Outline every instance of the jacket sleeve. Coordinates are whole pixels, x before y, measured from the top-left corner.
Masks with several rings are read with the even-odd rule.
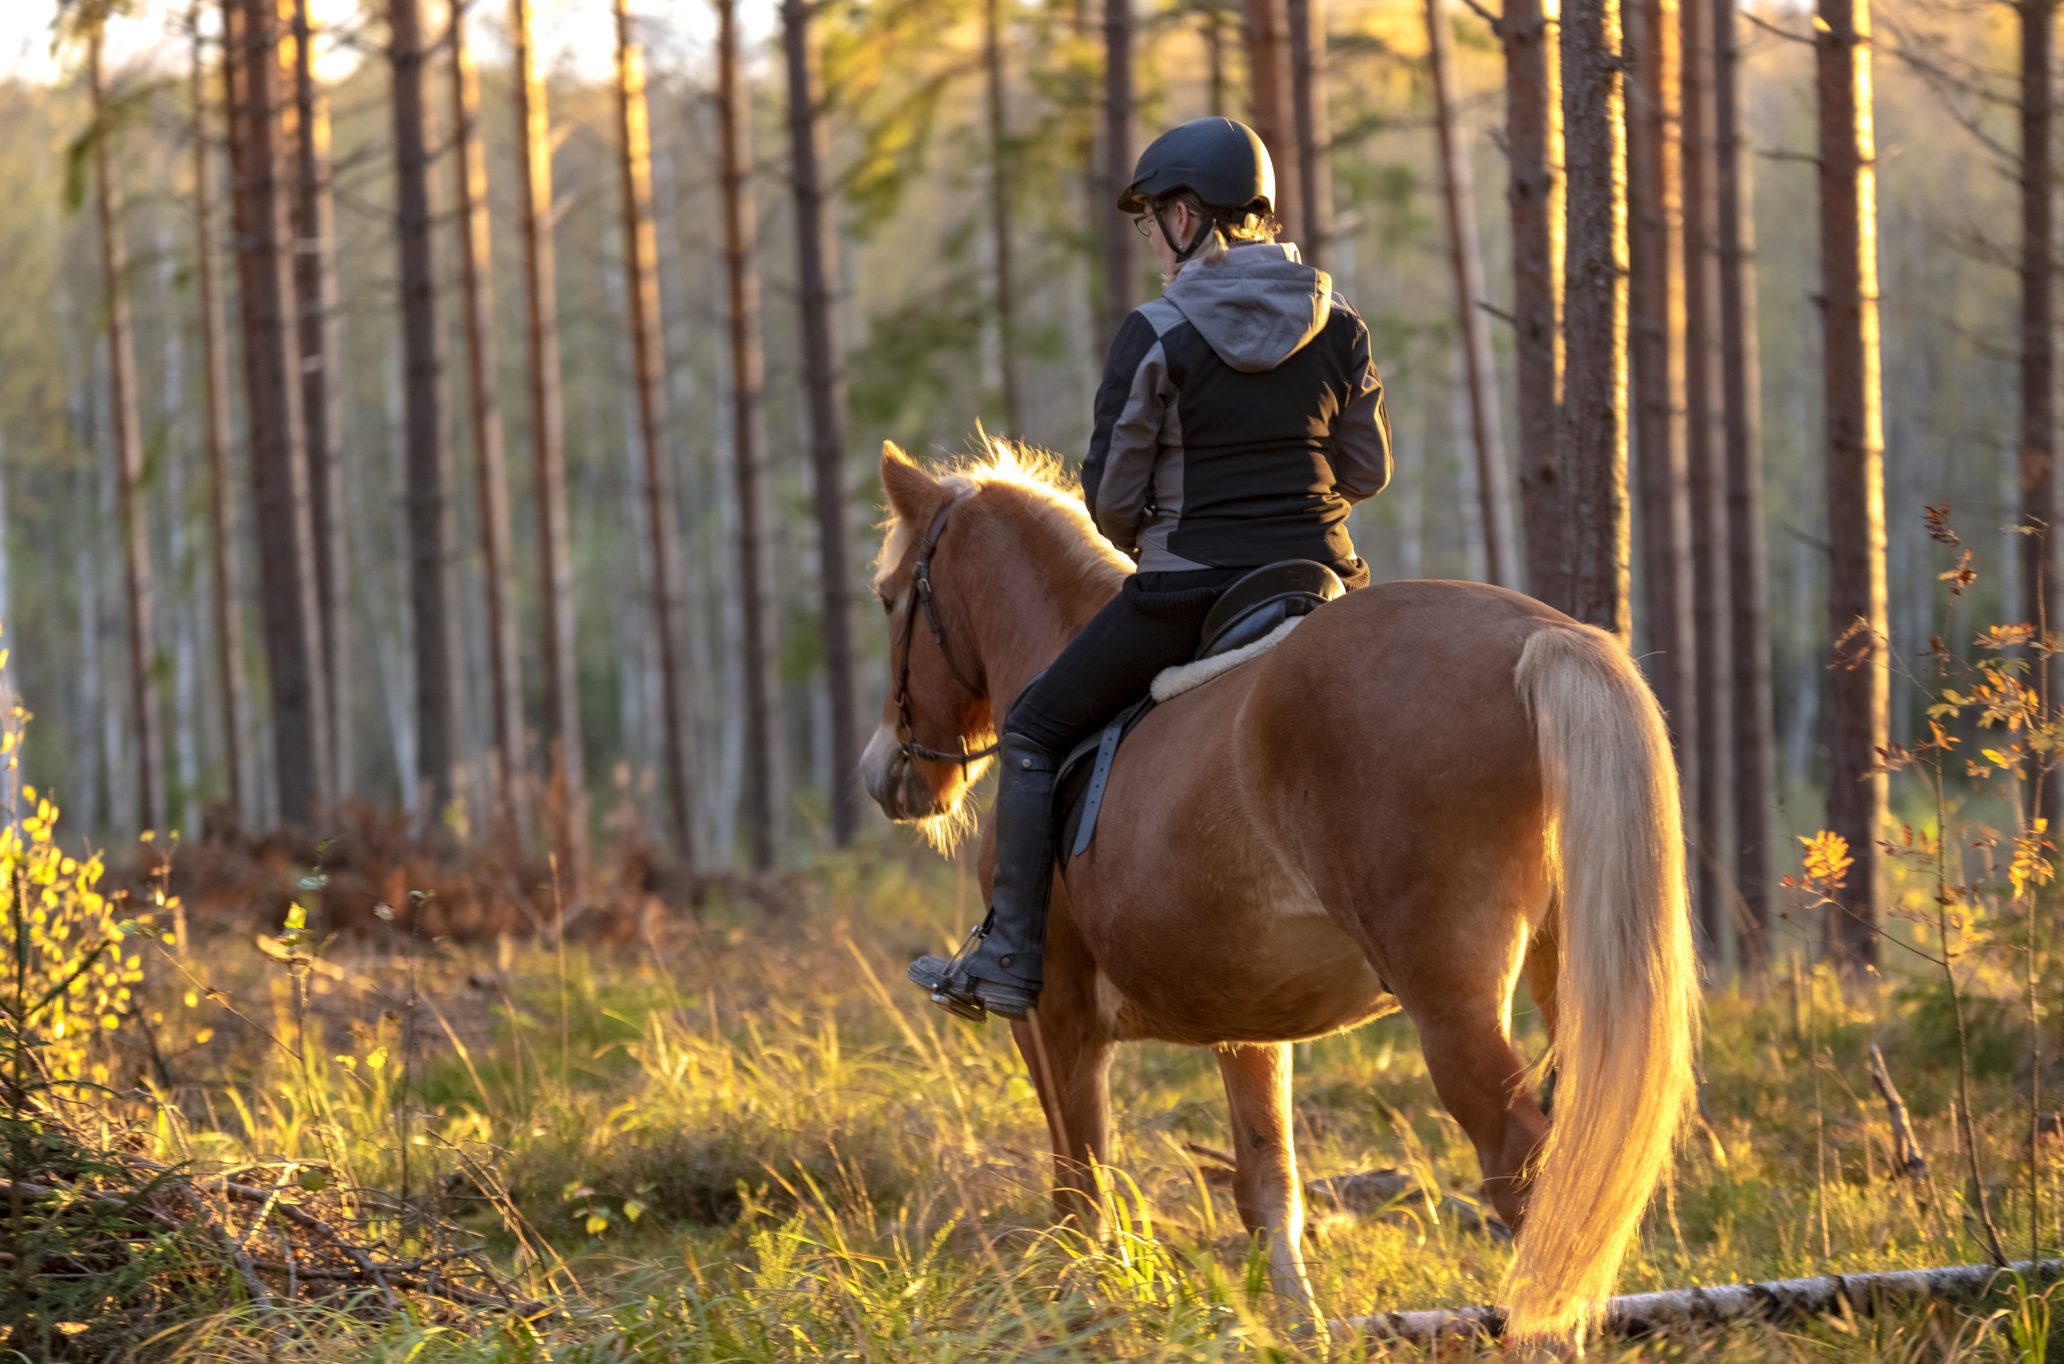
[[[1153,324],[1136,310],[1128,316],[1114,340],[1094,403],[1094,431],[1081,475],[1085,500],[1097,528],[1121,551],[1135,554],[1151,491],[1153,467],[1158,454],[1162,419],[1167,398],[1167,360]]]
[[[1349,367],[1349,393],[1332,426],[1333,462],[1337,492],[1352,504],[1384,491],[1393,469],[1391,428],[1385,407],[1382,382],[1372,359],[1370,337],[1365,323],[1358,315],[1355,319]]]

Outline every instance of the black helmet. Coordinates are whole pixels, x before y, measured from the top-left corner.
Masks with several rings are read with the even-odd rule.
[[[1194,193],[1206,208],[1238,214],[1258,204],[1262,212],[1273,212],[1276,181],[1270,156],[1259,135],[1248,125],[1223,117],[1206,117],[1183,124],[1157,137],[1140,155],[1132,179],[1117,201],[1121,213],[1145,213],[1153,200],[1184,189]]]

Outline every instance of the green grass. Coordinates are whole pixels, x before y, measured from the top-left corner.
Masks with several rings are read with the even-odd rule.
[[[190,1159],[329,1158],[360,1183],[411,1190],[482,1235],[527,1290],[564,1306],[563,1316],[491,1329],[300,1308],[298,1358],[404,1361],[1318,1359],[1322,1351],[1290,1333],[1230,1202],[1184,1144],[1225,1145],[1217,1066],[1204,1051],[1151,1045],[1122,1048],[1111,1083],[1119,1126],[1100,1239],[1052,1224],[1044,1124],[1005,1030],[947,1019],[900,981],[909,950],[946,940],[968,909],[951,869],[877,854],[837,862],[813,878],[805,909],[765,923],[734,907],[658,926],[636,951],[518,946],[499,968],[492,950],[409,944],[321,948],[344,977],[315,976],[299,1009],[283,968],[232,936],[186,954],[192,970],[274,1037],[262,1038],[208,1000],[181,1007],[186,981],[155,962],[171,1074],[152,1128],[159,1156]],[[1956,1054],[1939,985],[1923,976],[1844,995],[1823,975],[1795,999],[1782,980],[1764,1000],[1717,992],[1704,1051],[1704,1126],[1687,1147],[1675,1195],[1655,1209],[1621,1290],[1981,1260],[1961,1204],[1965,1181],[1949,1122]],[[1468,1192],[1478,1175],[1468,1142],[1436,1102],[1409,1023],[1392,1020],[1297,1047],[1299,1156],[1306,1179],[1386,1166],[1418,1170],[1441,1189]],[[2038,1359],[2064,1293],[2039,1299],[1602,1347],[1606,1358]],[[1333,1315],[1490,1301],[1508,1256],[1501,1244],[1423,1216],[1321,1222],[1308,1249],[1319,1299]],[[1978,1136],[1995,1212],[2014,1255],[2027,1255],[2025,1046],[2009,981],[1971,1007]],[[198,1359],[275,1358],[287,1347],[243,1305],[168,1306],[153,1353]],[[1914,1108],[1939,1191],[1930,1210],[1887,1176],[1889,1132],[1863,1061],[1875,1038]],[[2064,1194],[2055,1145],[2043,1173],[2050,1254]],[[1328,1358],[1364,1359],[1373,1347],[1346,1339]],[[1523,1009],[1528,1049],[1542,1041]]]

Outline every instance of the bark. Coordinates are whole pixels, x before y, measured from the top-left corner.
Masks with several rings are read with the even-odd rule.
[[[330,798],[349,794],[355,763],[349,714],[352,675],[342,528],[342,401],[337,379],[340,310],[335,258],[334,204],[329,176],[330,128],[327,103],[316,81],[309,0],[293,0],[294,166],[292,221],[295,235],[294,272],[310,523],[318,605],[317,627],[329,748]]]
[[[839,301],[830,282],[837,277],[838,233],[825,191],[826,136],[817,53],[809,32],[810,0],[783,0],[783,31],[798,261],[798,309],[804,356],[819,559],[820,597],[829,701],[832,780],[830,816],[835,844],[847,847],[858,832],[861,812],[857,767],[861,751],[854,617],[853,548],[844,460],[846,411],[843,360],[837,345]],[[1011,295],[1009,266],[1003,247],[1008,232],[999,232],[998,298]],[[1007,382],[1012,372],[1011,329],[1005,324],[1004,370]],[[1015,424],[1015,397],[1006,398]],[[1000,72],[991,71],[991,82],[1000,82]]]
[[[1456,128],[1454,84],[1447,13],[1441,0],[1425,0],[1435,120],[1450,263],[1456,291],[1456,314],[1467,383],[1472,440],[1476,459],[1480,524],[1488,576],[1493,583],[1518,586],[1509,470],[1497,405],[1495,364],[1486,317],[1480,305],[1484,295],[1470,160]]]
[[[1755,291],[1752,161],[1743,132],[1739,77],[1741,21],[1733,4],[1721,3],[1716,12],[1715,121],[1719,219],[1720,317],[1729,525],[1727,579],[1731,588],[1730,632],[1735,886],[1739,901],[1740,968],[1756,977],[1768,972],[1770,926],[1776,914],[1777,883],[1771,872],[1772,812],[1775,802],[1775,727],[1769,611],[1769,570],[1763,507],[1760,368]]]
[[[144,461],[137,394],[133,328],[127,290],[127,258],[121,228],[121,212],[112,173],[101,31],[95,28],[88,45],[89,84],[96,129],[93,139],[93,170],[96,194],[107,352],[110,428],[123,566],[129,682],[128,715],[136,779],[138,829],[156,832],[164,823],[163,751],[158,697],[152,680],[155,662],[154,593],[148,521],[141,504]]]
[[[1199,9],[1200,35],[1206,49],[1207,61],[1207,88],[1210,110],[1221,114],[1227,107],[1227,77],[1225,61],[1225,13],[1218,0],[1204,0]]]
[[[1100,223],[1105,287],[1098,315],[1101,349],[1109,344],[1133,305],[1139,288],[1131,226],[1116,210],[1116,200],[1130,181],[1134,162],[1133,133],[1133,68],[1134,30],[1131,0],[1103,0],[1104,67],[1103,118],[1100,141],[1102,176],[1095,198],[1096,222]]]
[[[294,826],[311,820],[326,783],[328,752],[317,624],[316,578],[309,511],[298,352],[291,321],[293,291],[285,189],[281,182],[279,24],[274,0],[223,0],[232,66],[231,139],[234,220],[243,326],[249,451],[259,555],[265,569],[259,578],[272,711],[273,786],[279,819]]]
[[[2021,1261],[2002,1269],[1989,1264],[1829,1276],[1671,1290],[1623,1296],[1607,1301],[1603,1330],[1607,1335],[1640,1338],[1665,1330],[1705,1327],[1729,1321],[1750,1320],[1784,1323],[1826,1314],[1860,1317],[1903,1304],[1969,1300],[2004,1288],[2012,1272],[2036,1287],[2059,1278],[2064,1261]],[[1497,1336],[1503,1329],[1503,1314],[1490,1306],[1386,1313],[1337,1323],[1335,1330],[1372,1338],[1426,1342],[1453,1336]]]
[[[1006,75],[1003,48],[1003,0],[983,0],[983,43],[989,170],[989,216],[993,276],[992,305],[997,324],[1001,397],[1006,429],[1015,435],[1023,430],[1017,371],[1017,315],[1012,254],[1012,158],[1009,145]],[[798,75],[808,78],[808,47],[806,33],[798,50],[789,56],[792,139],[813,137],[794,125],[793,103],[799,92],[814,89],[814,84],[798,86]],[[784,0],[785,24],[806,25],[807,15],[792,12]],[[815,191],[821,216],[821,187]],[[813,150],[812,163],[822,160]]]
[[[1647,634],[1642,663],[1670,724],[1684,790],[1696,791],[1697,725],[1692,589],[1690,493],[1683,436],[1684,359],[1681,338],[1684,317],[1682,164],[1677,115],[1681,98],[1682,55],[1678,0],[1642,0],[1628,11],[1629,43],[1637,81],[1629,90],[1628,148],[1629,162],[1630,331],[1641,564],[1639,579]]]
[[[1298,239],[1306,260],[1323,263],[1333,234],[1333,182],[1327,152],[1331,136],[1327,105],[1327,53],[1326,0],[1285,0],[1289,49],[1290,96],[1296,168]]]
[[[1718,661],[1728,656],[1726,611],[1728,532],[1725,453],[1722,429],[1718,261],[1715,252],[1718,211],[1711,157],[1715,109],[1712,83],[1714,12],[1720,0],[1683,0],[1681,11],[1682,51],[1686,413],[1686,452],[1691,486],[1694,656],[1707,664],[1695,669],[1696,767],[1690,835],[1696,867],[1695,896],[1703,955],[1715,962],[1724,944],[1727,885],[1725,854],[1731,775],[1730,673]]]
[[[775,632],[775,611],[761,407],[764,372],[757,263],[757,214],[751,183],[750,100],[740,58],[736,0],[718,0],[718,64],[720,127],[720,166],[732,375],[734,469],[740,514],[738,549],[739,586],[745,613],[745,722],[748,764],[747,840],[754,870],[773,868],[782,840],[785,764]]]
[[[544,738],[550,783],[556,793],[553,839],[564,875],[578,885],[585,860],[586,787],[576,668],[576,627],[570,552],[561,364],[558,331],[557,271],[553,221],[553,182],[547,92],[532,49],[530,0],[511,0],[510,31],[513,45],[520,178],[519,215],[523,257],[540,621],[537,629],[543,653]]]
[[[1618,0],[1571,0],[1560,19],[1567,168],[1569,249],[1565,267],[1567,367],[1561,422],[1561,463],[1568,476],[1572,548],[1569,610],[1580,620],[1628,638],[1630,631],[1629,578],[1631,553],[1627,477],[1627,219],[1621,31]]]
[[[1303,202],[1292,84],[1293,79],[1287,0],[1243,0],[1243,37],[1249,59],[1251,124],[1271,154],[1276,176],[1275,211],[1285,240],[1296,240],[1306,225],[1300,216]]]
[[[464,29],[465,3],[451,5],[449,52],[461,272],[476,502],[485,618],[489,704],[494,757],[491,785],[502,816],[522,823],[521,774],[523,770],[521,703],[511,609],[508,601],[510,526],[504,435],[499,406],[498,364],[493,309],[491,241],[484,139],[479,127],[479,78]]]
[[[695,862],[695,821],[690,769],[692,738],[685,719],[674,622],[674,563],[677,545],[668,462],[664,343],[652,201],[651,154],[642,47],[635,41],[626,0],[614,0],[618,45],[618,118],[627,301],[633,346],[634,389],[641,443],[654,643],[660,673],[664,775],[677,850],[691,873]]]
[[[1543,0],[1509,0],[1499,29],[1507,65],[1507,133],[1514,278],[1520,486],[1529,591],[1546,603],[1567,607],[1571,569],[1567,482],[1558,452],[1564,340],[1560,328],[1565,241],[1560,64],[1556,45],[1550,40]]]
[[[1830,678],[1828,828],[1846,839],[1854,862],[1827,923],[1829,953],[1852,974],[1876,966],[1881,908],[1877,835],[1886,812],[1887,778],[1874,770],[1879,750],[1889,741],[1881,368],[1875,219],[1875,169],[1868,0],[1816,0],[1815,44],[1817,63],[1826,476],[1830,546],[1829,611],[1836,652]]]
[[[2023,538],[2021,572],[2025,618],[2048,630],[2057,610],[2063,545],[2056,527],[2059,508],[2059,468],[2055,456],[2054,176],[2052,144],[2055,0],[2015,0],[2020,30],[2020,60],[2021,354],[2019,367],[2021,444],[2019,460],[2023,521],[2038,532]],[[2056,770],[2045,773],[2038,794],[2038,814],[2056,823],[2064,784]],[[2039,662],[2048,694],[2054,696],[2059,669],[2055,659]]]
[[[215,172],[207,114],[210,101],[200,28],[201,0],[196,0],[190,16],[193,36],[191,95],[193,126],[193,195],[197,298],[203,366],[205,439],[208,485],[209,590],[212,596],[214,657],[228,805],[239,820],[251,814],[244,769],[243,649],[234,494],[229,467],[231,445],[229,369],[214,223]]]

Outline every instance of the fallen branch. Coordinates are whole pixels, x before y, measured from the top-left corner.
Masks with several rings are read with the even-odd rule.
[[[1670,1330],[1744,1320],[1782,1322],[1846,1311],[1860,1316],[1900,1304],[1978,1298],[1990,1292],[2011,1273],[2039,1285],[2064,1277],[2064,1260],[2020,1261],[2004,1270],[1988,1265],[1861,1273],[1664,1291],[1618,1297],[1607,1303],[1603,1333],[1618,1336],[1643,1336]],[[1331,1323],[1334,1332],[1424,1343],[1445,1337],[1468,1336],[1495,1337],[1503,1333],[1504,1313],[1495,1307],[1476,1307],[1383,1313]]]
[[[1885,1102],[1893,1136],[1892,1161],[1895,1169],[1914,1182],[1919,1200],[1928,1202],[1929,1172],[1925,1155],[1914,1132],[1906,1105],[1891,1078],[1880,1048],[1874,1041],[1870,1047],[1870,1074],[1873,1085]]]

